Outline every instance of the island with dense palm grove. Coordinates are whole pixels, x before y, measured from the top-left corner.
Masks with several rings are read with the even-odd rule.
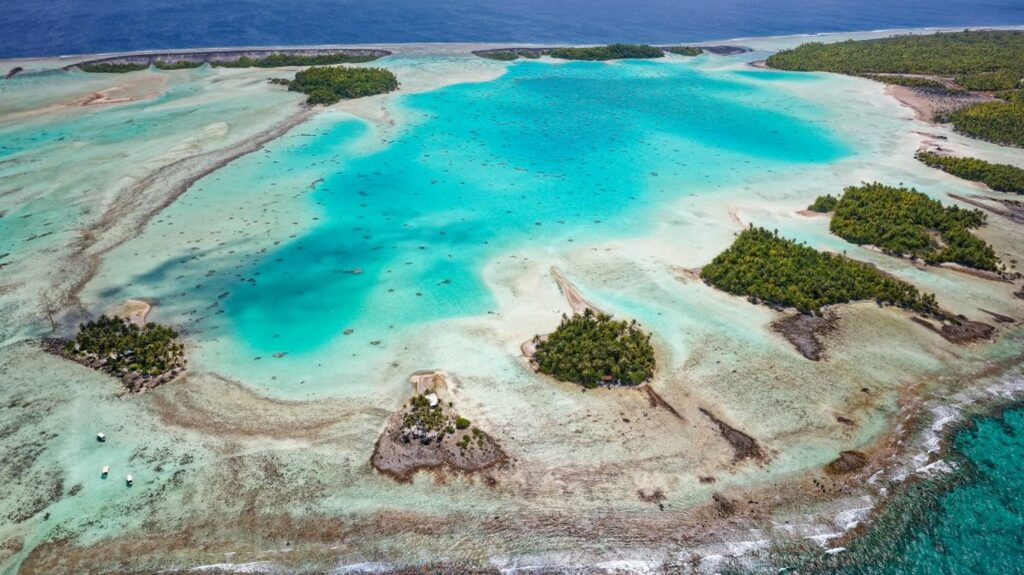
[[[992,163],[980,159],[939,154],[921,149],[915,156],[918,160],[927,165],[944,171],[959,178],[982,183],[994,191],[1019,194],[1024,194],[1024,169],[1012,165]]]
[[[933,265],[949,262],[984,271],[995,272],[1002,268],[992,246],[969,231],[985,224],[987,216],[979,210],[945,206],[917,190],[872,183],[846,188],[840,199],[829,196],[820,197],[808,208],[813,211],[833,211],[829,229],[838,236],[856,245],[873,245],[892,255],[913,257]]]
[[[101,315],[97,319],[81,324],[74,339],[66,341],[58,340],[48,340],[48,348],[52,352],[120,379],[129,391],[140,391],[158,386],[175,378],[183,372],[186,362],[183,344],[179,340],[179,334],[171,328],[157,323],[149,322],[141,326],[123,317]]]
[[[532,358],[538,371],[562,381],[576,383],[588,388],[593,388],[603,385],[618,385],[635,386],[646,382],[654,376],[655,357],[650,334],[643,331],[635,321],[614,320],[610,315],[594,311],[588,307],[582,313],[563,316],[560,324],[554,332],[545,336],[536,336],[533,341],[534,351]]]
[[[780,236],[777,232],[751,226],[738,235],[732,245],[701,269],[700,277],[708,284],[732,294],[745,296],[753,302],[780,308],[794,308],[804,314],[821,314],[823,306],[867,300],[929,314],[939,312],[933,294],[923,294],[914,286],[886,275],[870,265],[838,255],[823,252]]]
[[[390,92],[398,89],[399,85],[397,78],[391,71],[384,68],[374,67],[314,66],[304,70],[297,72],[293,80],[277,82],[288,86],[288,90],[302,93],[308,96],[307,103],[311,105],[329,105],[344,100],[358,98]]]

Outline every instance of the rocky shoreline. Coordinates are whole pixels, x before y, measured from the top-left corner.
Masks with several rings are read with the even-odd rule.
[[[374,469],[400,482],[409,482],[418,471],[450,469],[462,473],[475,473],[501,466],[509,459],[495,440],[467,419],[459,416],[450,397],[446,376],[440,372],[415,373],[409,381],[414,391],[413,398],[388,417],[385,428],[376,442],[370,462]],[[497,481],[492,477],[487,477],[488,484]]]

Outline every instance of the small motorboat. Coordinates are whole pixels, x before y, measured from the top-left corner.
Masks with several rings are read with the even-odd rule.
[[[130,487],[133,485],[134,480],[132,475],[130,474],[129,473],[126,477],[126,485]]]
[[[110,466],[108,465],[104,465],[101,470],[101,477],[103,478],[107,478],[108,474],[109,476]]]
[[[106,441],[106,437],[105,433],[101,432],[98,432],[96,436],[97,441],[102,443]]]

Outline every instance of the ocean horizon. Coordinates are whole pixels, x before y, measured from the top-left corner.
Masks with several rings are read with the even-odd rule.
[[[827,0],[809,5],[798,0],[750,3],[734,0],[712,3],[643,0],[626,4],[603,0],[595,2],[527,0],[511,3],[429,0],[390,0],[370,5],[356,0],[313,0],[300,6],[268,0],[244,0],[220,3],[192,0],[171,4],[132,0],[116,3],[100,3],[71,0],[44,2],[9,0],[3,6],[5,33],[0,39],[0,59],[29,57],[224,46],[288,46],[411,43],[501,43],[584,44],[617,42],[678,43],[737,38],[916,28],[1011,26],[1024,24],[1024,4],[1007,0],[988,0],[966,3],[952,0],[893,2],[883,1]]]

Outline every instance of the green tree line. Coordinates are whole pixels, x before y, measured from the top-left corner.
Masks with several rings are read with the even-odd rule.
[[[650,334],[643,331],[634,320],[629,322],[613,319],[608,314],[596,313],[588,309],[582,314],[564,316],[558,328],[546,338],[535,337],[536,351],[534,358],[540,372],[564,381],[578,383],[589,389],[603,384],[640,385],[654,376],[655,358]]]
[[[882,305],[891,305],[926,313],[937,313],[939,309],[933,294],[922,294],[912,285],[884,274],[872,266],[838,255],[826,253],[782,237],[776,232],[751,226],[736,237],[732,245],[701,270],[701,277],[706,283],[729,293],[748,297],[752,302],[777,307],[792,307],[803,313],[820,315],[822,306],[866,300],[873,300]]]
[[[916,153],[916,158],[927,165],[944,171],[960,178],[983,183],[992,190],[1009,193],[1024,194],[1024,170],[1013,165],[991,163],[977,158],[946,156],[924,151]]]
[[[874,245],[895,256],[913,255],[930,264],[952,262],[981,270],[998,271],[999,262],[992,247],[968,231],[985,224],[986,216],[979,210],[944,206],[939,202],[913,189],[887,186],[879,182],[846,188],[836,204],[830,224],[831,231],[845,240],[860,245]]]

